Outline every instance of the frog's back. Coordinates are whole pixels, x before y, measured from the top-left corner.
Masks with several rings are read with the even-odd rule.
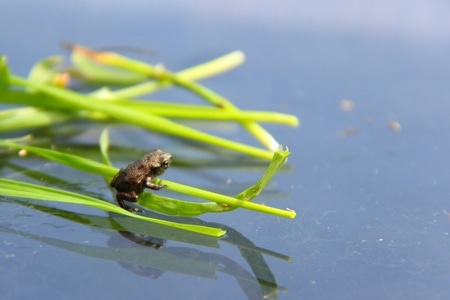
[[[139,182],[145,181],[147,177],[151,170],[150,166],[146,164],[143,164],[141,160],[134,162],[129,165],[123,170],[124,172],[123,176],[125,181],[138,183]]]

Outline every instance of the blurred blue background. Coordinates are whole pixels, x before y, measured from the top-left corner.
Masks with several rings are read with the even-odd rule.
[[[297,115],[302,120],[299,128],[266,125],[278,140],[292,151],[286,170],[279,174],[258,201],[278,207],[296,209],[297,219],[287,220],[240,210],[228,214],[203,216],[201,220],[229,225],[256,245],[292,257],[290,262],[268,255],[265,260],[281,289],[277,296],[283,299],[449,299],[450,265],[449,141],[450,79],[450,3],[446,1],[227,1],[130,1],[1,1],[0,52],[6,54],[13,73],[25,76],[35,61],[50,55],[66,53],[60,47],[60,41],[70,41],[92,47],[123,45],[156,50],[157,54],[148,58],[151,62],[162,62],[170,70],[179,70],[236,50],[242,50],[248,58],[243,66],[226,74],[204,81],[205,85],[221,93],[242,109],[273,110]],[[7,299],[151,298],[174,299],[259,299],[263,294],[244,289],[236,279],[243,270],[251,271],[238,250],[223,242],[218,250],[167,240],[166,249],[186,248],[188,252],[202,251],[232,260],[233,264],[218,262],[225,270],[214,279],[174,272],[141,274],[110,259],[87,256],[53,245],[42,237],[103,246],[118,235],[114,230],[99,230],[8,202],[1,203],[0,265],[3,272],[0,288]],[[203,169],[200,174],[174,167],[165,176],[187,183],[194,176],[199,186],[232,194],[249,185],[263,172],[264,168],[243,172],[238,169]],[[79,173],[67,175],[74,184],[85,184]],[[235,131],[233,137],[240,140],[250,139],[244,132]],[[183,155],[183,148],[176,148],[168,142],[175,157]],[[105,186],[96,191],[107,199],[112,197]],[[355,106],[349,111],[342,108],[343,99]],[[224,187],[228,177],[237,185]],[[135,147],[146,147],[138,140]],[[98,178],[94,185],[105,185]]]

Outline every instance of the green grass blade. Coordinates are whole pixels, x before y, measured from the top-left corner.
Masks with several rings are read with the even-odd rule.
[[[126,70],[144,74],[150,78],[154,78],[162,82],[170,82],[186,89],[194,93],[218,107],[226,111],[239,111],[239,109],[227,99],[211,90],[192,80],[187,79],[167,70],[163,67],[156,66],[111,52],[98,52],[79,45],[71,45],[74,52],[85,56],[94,61]],[[273,152],[278,148],[279,144],[271,134],[265,130],[262,126],[255,122],[251,121],[240,121],[240,124],[250,132],[258,140],[267,148]]]
[[[24,145],[17,144],[4,140],[0,140],[0,146],[11,147],[17,149],[25,149],[29,151],[37,154],[55,162],[86,172],[95,174],[109,178],[111,178],[117,173],[117,169],[107,165],[75,155],[70,154],[42,148]]]
[[[14,130],[18,130],[42,127],[64,122],[71,120],[73,117],[72,115],[57,111],[46,111],[38,108],[30,107],[24,107],[22,108],[18,108],[3,110],[0,111],[0,132],[9,132]]]
[[[10,85],[9,80],[10,73],[9,70],[7,63],[7,59],[6,56],[1,56],[0,54],[0,92],[5,90],[8,89],[9,85]]]
[[[83,205],[120,214],[158,224],[214,236],[221,236],[226,233],[222,229],[189,224],[177,223],[153,218],[149,218],[141,215],[131,213],[117,206],[107,202],[80,194],[70,192],[33,184],[16,181],[3,178],[0,178],[0,195],[5,196],[41,200],[53,201],[60,202]]]
[[[287,218],[295,218],[296,214],[295,211],[289,210],[285,210],[246,201],[244,201],[234,197],[223,195],[186,185],[177,183],[164,179],[159,182],[164,185],[166,189],[177,192],[182,194],[186,194],[192,196],[209,200],[218,203],[223,207],[223,211],[228,211],[230,207],[234,208],[238,207],[269,214]]]
[[[117,101],[114,101],[114,103],[125,107],[137,109],[161,116],[173,118],[180,118],[201,120],[224,121],[250,121],[259,122],[276,123],[295,127],[299,125],[299,121],[297,116],[280,113],[265,111],[255,111],[237,110],[231,111],[209,106],[177,103],[172,103],[148,100],[144,101],[124,100]]]
[[[295,127],[299,125],[299,121],[297,116],[267,111],[227,111],[211,106],[176,103],[172,103],[150,100],[141,101],[131,100],[118,100],[112,102],[128,109],[138,110],[149,115],[156,115],[161,117],[190,119],[220,121],[248,121],[274,123]],[[88,118],[94,120],[103,120],[108,119],[107,115],[103,114],[99,111],[74,111],[73,106],[58,102],[57,98],[48,95],[38,94],[32,94],[20,91],[4,91],[0,93],[0,102],[10,104],[21,104],[41,107],[41,117],[38,114],[37,118],[42,118],[48,122],[42,122],[42,127],[48,124],[59,123],[77,117]],[[23,117],[24,124],[23,128],[27,128],[26,123],[30,122],[33,124],[38,122]],[[97,102],[101,105],[110,105],[105,100],[96,98]],[[48,116],[44,115],[47,111]],[[36,127],[37,125],[29,127]]]
[[[158,195],[157,194],[144,192],[139,197],[138,204],[143,207],[150,210],[159,212],[167,215],[183,217],[193,217],[201,215],[207,213],[219,213],[227,211],[223,205],[213,202],[193,202],[176,199]]]
[[[239,207],[283,217],[290,218],[295,218],[295,212],[290,210],[283,210],[255,203],[248,202],[229,196],[223,195],[170,181],[164,179],[163,183],[166,189],[215,202],[219,204],[218,206],[207,204],[199,205],[194,202],[186,202],[178,200],[172,201],[166,201],[170,198],[165,198],[161,207],[162,212],[166,212],[169,207],[173,212],[170,214],[183,215],[182,210],[186,210],[186,215],[193,216],[192,212],[201,212],[206,210],[209,212],[222,212]],[[24,149],[73,168],[105,177],[109,180],[118,172],[118,169],[107,165],[74,155],[36,147],[16,144],[8,141],[0,140],[0,145],[20,149]],[[153,205],[154,209],[157,206]]]
[[[111,103],[105,104],[100,102],[95,98],[78,94],[74,92],[48,85],[31,82],[16,76],[10,76],[10,82],[16,85],[33,88],[39,91],[50,95],[58,99],[58,101],[68,108],[71,107],[75,110],[82,109],[106,114],[112,118],[123,122],[137,125],[144,128],[157,131],[214,145],[247,154],[253,156],[268,159],[272,159],[272,152],[267,150],[250,146],[205,133],[177,123],[156,115],[151,114],[134,109],[125,107]],[[52,103],[47,104],[52,106]]]
[[[110,143],[109,142],[109,131],[106,129],[104,129],[101,134],[99,141],[100,148],[100,152],[102,157],[102,162],[106,165],[111,166],[111,162],[110,161],[108,152]]]
[[[107,66],[100,64],[94,62],[78,52],[73,52],[71,56],[71,61],[75,68],[74,70],[71,70],[71,74],[75,77],[79,78],[90,83],[102,84],[103,83],[110,85],[128,85],[135,84],[141,82],[148,78],[143,74],[112,67]]]
[[[235,51],[215,59],[175,73],[182,79],[196,81],[211,77],[227,71],[243,63],[245,59],[245,55],[240,51]],[[156,92],[161,89],[173,86],[173,83],[169,81],[150,81],[130,87],[120,89],[113,92],[109,95],[113,99],[133,98]]]
[[[41,83],[53,84],[60,74],[56,68],[63,60],[63,56],[51,56],[41,60],[34,65],[30,71],[28,77],[29,80],[34,82]]]
[[[134,72],[97,63],[85,55],[85,53],[78,51],[73,51],[71,57],[72,62],[75,68],[72,73],[77,77],[89,82],[98,83],[103,83],[115,85],[128,85],[142,81],[149,77],[144,74]],[[184,70],[177,72],[178,75],[189,80],[200,80],[218,75],[238,66],[244,62],[246,56],[240,51],[235,51],[220,57]],[[170,86],[170,81],[163,84],[160,82],[147,82],[115,91],[109,95],[113,98],[132,98],[151,93],[161,88],[166,88]]]
[[[270,164],[264,175],[260,179],[256,184],[243,191],[235,197],[244,201],[249,201],[259,195],[262,190],[266,187],[274,175],[279,172],[280,169],[284,166],[287,161],[288,157],[290,153],[287,147],[284,151],[281,145],[276,152],[275,152]]]

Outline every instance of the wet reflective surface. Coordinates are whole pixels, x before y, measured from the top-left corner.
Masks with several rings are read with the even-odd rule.
[[[301,127],[295,129],[272,125],[265,126],[293,152],[287,166],[257,200],[278,207],[288,207],[297,211],[297,219],[287,220],[241,210],[223,214],[210,214],[190,221],[213,223],[228,229],[229,236],[219,240],[128,223],[124,219],[91,209],[57,204],[45,207],[1,198],[0,204],[0,266],[8,275],[2,277],[0,287],[7,299],[143,298],[157,296],[164,299],[257,299],[262,297],[288,299],[443,299],[449,297],[450,240],[449,165],[450,92],[448,88],[450,36],[443,28],[448,28],[448,5],[436,0],[422,4],[399,1],[395,4],[345,1],[338,6],[328,6],[321,2],[279,5],[274,2],[220,6],[194,1],[189,5],[171,2],[154,6],[131,0],[121,5],[100,1],[70,4],[5,3],[8,15],[0,21],[2,32],[1,52],[7,54],[13,73],[25,76],[33,63],[45,56],[64,53],[58,42],[68,40],[89,46],[128,45],[153,49],[158,53],[150,61],[163,63],[172,70],[179,70],[235,50],[245,51],[248,60],[241,68],[203,82],[242,108],[280,111],[295,114],[301,119]],[[117,146],[138,140],[134,150],[118,147],[111,154],[117,166],[123,166],[154,148],[161,148],[173,154],[173,164],[164,176],[168,179],[232,195],[255,182],[266,166],[254,161],[210,164],[198,158],[202,150],[179,141],[128,128],[114,127]],[[86,175],[37,158],[21,158],[2,154],[1,176],[33,182],[45,182],[54,187],[80,192],[110,201],[114,195],[102,178]],[[35,132],[61,147],[97,159],[96,141],[102,125],[76,124]],[[184,92],[171,91],[155,95],[162,99],[194,102],[198,99]],[[251,139],[236,126],[229,126],[227,134],[241,140]],[[79,130],[79,135],[64,139],[60,133]]]

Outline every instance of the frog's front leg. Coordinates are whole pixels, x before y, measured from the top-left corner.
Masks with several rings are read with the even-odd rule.
[[[155,190],[159,190],[164,187],[162,186],[164,185],[156,184],[152,182],[154,178],[150,176],[149,175],[146,179],[146,187],[150,188],[149,189]]]

